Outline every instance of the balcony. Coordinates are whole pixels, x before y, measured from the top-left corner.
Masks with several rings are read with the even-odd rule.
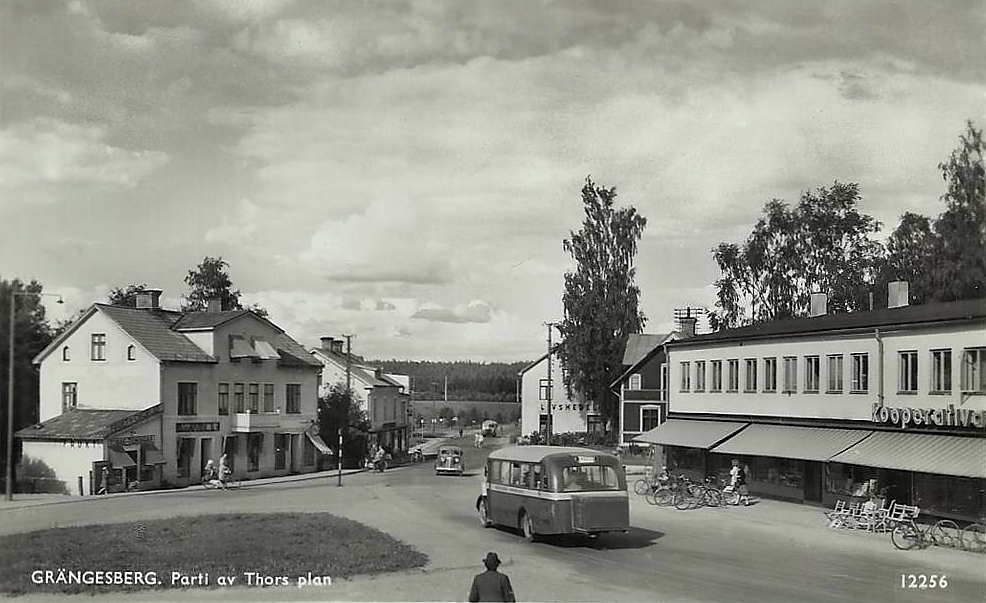
[[[264,431],[281,428],[281,414],[276,413],[235,413],[232,418],[232,432],[245,433]]]
[[[643,389],[635,390],[625,389],[623,392],[623,401],[648,401],[657,402],[666,401],[666,393],[664,390],[652,389]]]

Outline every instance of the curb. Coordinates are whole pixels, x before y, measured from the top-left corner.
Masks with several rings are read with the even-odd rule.
[[[129,492],[122,492],[104,495],[74,496],[64,499],[33,503],[26,501],[19,505],[17,500],[8,505],[0,501],[0,513],[7,511],[24,509],[36,507],[94,502],[114,498],[137,496],[166,495],[172,493],[185,492],[192,488],[200,487],[199,483],[178,488],[160,489]],[[240,482],[239,489],[276,484],[334,478],[338,475],[335,470],[304,474],[265,478],[259,478],[255,480],[244,480]],[[366,468],[342,470],[343,476],[352,475],[366,472]]]

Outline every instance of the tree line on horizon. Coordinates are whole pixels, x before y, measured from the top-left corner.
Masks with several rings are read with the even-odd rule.
[[[469,401],[514,402],[516,398],[518,373],[531,362],[526,361],[508,363],[500,362],[454,361],[426,361],[389,359],[368,361],[369,364],[383,368],[385,372],[410,376],[412,395],[415,400],[443,400],[445,395],[445,385],[447,377],[449,401]]]

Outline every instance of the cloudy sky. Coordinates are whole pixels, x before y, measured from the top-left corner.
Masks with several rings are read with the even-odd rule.
[[[892,230],[904,210],[937,216],[944,187],[936,165],[949,155],[968,117],[983,125],[986,62],[983,2],[618,1],[209,1],[73,2],[6,0],[0,9],[0,276],[37,279],[69,303],[48,313],[57,319],[99,300],[114,286],[140,281],[164,289],[165,305],[178,306],[186,272],[208,255],[224,257],[245,301],[268,307],[273,320],[306,345],[325,335],[355,332],[355,351],[374,357],[529,359],[545,349],[543,321],[560,317],[563,273],[572,266],[561,241],[581,223],[580,187],[589,173],[649,219],[637,262],[648,333],[668,330],[674,307],[712,305],[717,269],[709,250],[719,242],[744,239],[768,199],[796,200],[802,191],[840,180],[860,183],[866,211]]]

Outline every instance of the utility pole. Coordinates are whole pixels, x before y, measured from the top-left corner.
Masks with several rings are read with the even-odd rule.
[[[556,323],[551,321],[543,323],[547,328],[548,359],[547,376],[548,383],[547,392],[547,427],[546,444],[551,446],[553,428],[552,405],[553,392],[552,369],[553,358],[552,355],[552,330]]]
[[[354,336],[350,334],[344,334],[346,341],[346,392],[345,403],[340,410],[340,419],[338,433],[337,485],[337,487],[342,486],[342,468],[343,446],[343,431],[348,419],[348,411],[352,402],[351,391],[351,338]]]

